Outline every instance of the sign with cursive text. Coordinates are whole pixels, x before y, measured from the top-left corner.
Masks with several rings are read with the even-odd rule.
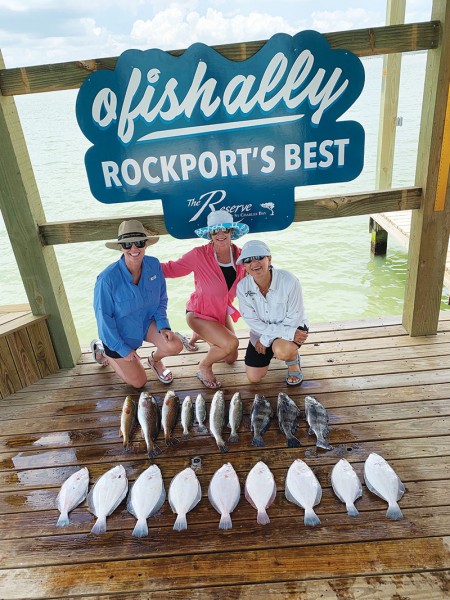
[[[84,158],[92,195],[104,204],[162,199],[166,228],[176,238],[195,237],[194,230],[205,225],[210,210],[227,209],[235,220],[247,223],[251,232],[280,230],[290,225],[294,217],[294,187],[354,180],[363,168],[365,132],[360,124],[342,117],[359,96],[364,84],[364,70],[359,58],[346,50],[331,50],[325,37],[315,31],[305,31],[292,36],[277,33],[255,55],[243,62],[232,62],[204,44],[193,44],[179,58],[157,49],[145,51],[127,50],[119,57],[114,71],[99,70],[86,79],[79,91],[76,106],[77,120],[82,131],[92,144]]]

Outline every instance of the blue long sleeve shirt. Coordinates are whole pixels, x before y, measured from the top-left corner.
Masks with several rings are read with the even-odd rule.
[[[164,328],[170,328],[169,322],[167,318],[167,306],[168,300],[165,280],[159,260],[155,257],[143,256],[141,279],[137,285],[132,283],[133,277],[129,271],[122,256],[118,261],[108,266],[97,278],[94,290],[94,309],[97,322],[99,337],[109,348],[124,357],[142,345],[151,322],[155,321],[158,331]]]

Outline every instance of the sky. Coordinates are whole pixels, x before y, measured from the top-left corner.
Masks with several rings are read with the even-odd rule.
[[[167,0],[0,0],[0,48],[6,68],[117,56],[130,47],[142,50],[153,48],[166,50],[186,48],[197,41],[210,45],[269,39],[275,33],[284,32],[292,35],[304,29],[313,29],[322,33],[384,25],[386,17],[386,0],[338,0],[232,0],[188,0],[180,3]],[[405,23],[430,20],[432,0],[406,0]]]

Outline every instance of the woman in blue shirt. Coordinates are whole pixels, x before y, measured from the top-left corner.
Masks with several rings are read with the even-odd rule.
[[[156,348],[148,359],[148,363],[162,383],[169,384],[174,379],[170,370],[164,368],[162,361],[164,357],[178,354],[183,349],[183,344],[171,330],[167,316],[167,297],[166,284],[158,258],[145,255],[146,247],[155,244],[159,238],[151,235],[138,220],[123,221],[119,228],[117,241],[105,243],[108,248],[121,251],[122,255],[120,259],[106,268],[97,278],[94,291],[94,307],[100,340],[94,340],[91,344],[94,357],[101,365],[109,364],[124,382],[138,388],[143,387],[147,380],[146,372],[136,351],[144,341],[152,343]]]

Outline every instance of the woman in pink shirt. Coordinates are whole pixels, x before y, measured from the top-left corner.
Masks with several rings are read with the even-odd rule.
[[[235,334],[232,321],[236,321],[241,314],[231,305],[236,295],[236,285],[246,274],[243,265],[235,264],[242,250],[230,241],[237,239],[248,232],[248,226],[242,223],[234,223],[231,214],[225,210],[216,210],[208,215],[207,226],[194,231],[198,236],[210,240],[208,244],[192,249],[177,260],[161,264],[164,276],[168,278],[181,277],[193,272],[195,288],[186,305],[186,321],[196,335],[209,343],[210,349],[199,365],[196,375],[208,388],[219,388],[222,384],[215,376],[212,369],[213,364],[222,360],[230,364],[237,360],[239,342]]]

